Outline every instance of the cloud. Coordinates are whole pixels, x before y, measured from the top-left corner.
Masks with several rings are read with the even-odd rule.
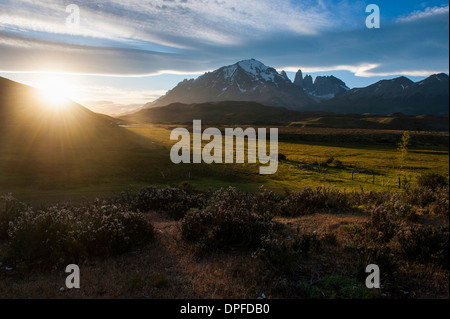
[[[346,1],[321,1],[221,0],[155,0],[150,2],[113,0],[106,4],[84,0],[77,1],[81,11],[81,29],[69,32],[63,24],[67,15],[65,9],[66,1],[4,0],[0,6],[0,71],[29,72],[48,72],[124,76],[144,76],[164,73],[183,74],[197,74],[248,58],[256,58],[269,65],[282,69],[291,70],[301,68],[307,72],[333,70],[349,70],[359,76],[368,76],[397,74],[414,75],[448,71],[448,7],[436,7],[414,12],[376,30],[365,28],[365,21],[354,12],[364,13],[364,1],[359,1],[351,5]]]
[[[279,67],[283,70],[293,72],[297,72],[300,68],[303,73],[312,73],[330,71],[340,71],[345,70],[350,71],[357,76],[364,77],[370,77],[376,75],[370,72],[370,71],[379,67],[379,64],[361,64],[359,65],[341,65],[322,67],[311,67],[295,66]]]
[[[283,30],[300,34],[315,34],[321,29],[333,26],[337,22],[332,19],[332,12],[324,9],[323,5],[310,1],[304,1],[300,4],[294,4],[290,1],[281,1],[261,0],[255,1],[225,0],[217,1],[199,0],[179,1],[155,0],[150,2],[115,0],[109,1],[107,6],[100,2],[81,0],[77,1],[80,11],[80,29],[70,29],[65,26],[65,20],[68,15],[65,10],[68,1],[55,1],[45,0],[38,2],[23,0],[12,1],[8,0],[0,6],[0,26],[12,30],[18,30],[64,34],[120,41],[145,41],[178,48],[192,47],[190,43],[194,40],[204,43],[228,45],[237,44],[249,36],[259,37],[274,30]]]
[[[397,19],[398,22],[407,22],[425,18],[430,17],[436,15],[449,14],[449,6],[447,5],[448,6],[434,7],[429,7],[424,10],[420,11],[415,11],[405,16],[403,16]]]

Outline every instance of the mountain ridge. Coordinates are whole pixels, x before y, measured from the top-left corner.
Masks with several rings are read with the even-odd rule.
[[[323,102],[320,107],[323,111],[338,110],[343,113],[370,113],[372,112],[388,114],[397,112],[416,115],[425,114],[445,115],[449,113],[449,76],[443,73],[434,74],[423,80],[418,82],[414,82],[403,76],[389,80],[382,80],[364,88],[358,88],[352,89],[342,94],[331,100]]]
[[[427,114],[443,115],[448,113],[448,75],[442,73],[433,75],[419,82],[414,82],[404,76],[389,80],[383,80],[363,88],[355,88],[351,89],[341,80],[334,76],[317,76],[313,82],[312,75],[303,75],[302,70],[298,71],[293,82],[289,78],[284,70],[279,72],[274,68],[265,65],[261,62],[254,59],[241,61],[204,74],[195,79],[184,80],[157,100],[146,104],[135,112],[148,108],[165,106],[174,103],[189,104],[228,101],[256,102],[267,106],[284,107],[291,110],[304,111],[320,111],[338,113],[378,113],[389,114],[399,112],[412,115]]]

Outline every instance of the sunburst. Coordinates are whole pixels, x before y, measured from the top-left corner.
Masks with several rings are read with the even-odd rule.
[[[70,99],[74,97],[74,92],[71,85],[66,81],[59,77],[49,77],[41,79],[37,87],[40,91],[40,95],[43,102],[48,108],[54,111],[58,111],[66,109],[70,103]]]

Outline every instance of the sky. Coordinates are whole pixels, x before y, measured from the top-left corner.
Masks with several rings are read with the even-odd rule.
[[[40,88],[54,88],[94,111],[107,114],[118,114],[133,110],[160,97],[184,79],[195,78],[206,72],[247,59],[254,58],[280,71],[285,70],[292,81],[298,69],[313,76],[333,75],[343,80],[350,88],[367,86],[383,79],[389,79],[404,75],[416,82],[436,73],[449,73],[449,1],[413,1],[409,0],[389,1],[269,0],[152,0],[148,1],[116,0],[104,1],[76,0],[0,0],[0,76]],[[366,8],[371,3],[380,7],[380,28],[366,28]],[[79,10],[79,24],[74,11],[67,10],[75,5]]]

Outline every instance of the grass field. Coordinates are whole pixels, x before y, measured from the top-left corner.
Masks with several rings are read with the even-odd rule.
[[[449,176],[449,149],[445,144],[449,133],[413,133],[406,164],[400,169],[400,154],[395,144],[401,139],[401,131],[353,130],[310,128],[280,127],[279,153],[286,155],[286,160],[280,161],[277,174],[264,176],[259,174],[259,164],[172,164],[169,157],[170,150],[175,141],[170,141],[170,133],[177,125],[141,125],[136,126],[125,126],[132,136],[141,139],[138,146],[86,150],[79,146],[66,149],[58,155],[44,150],[30,154],[6,149],[1,152],[2,163],[10,163],[0,167],[0,193],[11,193],[19,199],[35,204],[70,200],[75,201],[106,197],[119,193],[130,186],[139,187],[150,184],[176,186],[182,181],[188,180],[191,184],[202,190],[233,186],[246,190],[254,190],[263,185],[276,191],[323,185],[349,190],[399,190],[399,181],[402,189],[406,183],[413,184],[421,173],[433,171]]]
[[[278,129],[281,137],[287,137],[309,135],[319,133],[325,136],[324,141],[314,141],[291,139],[280,139],[279,152],[288,158],[280,162],[278,171],[275,175],[263,176],[259,175],[258,165],[252,164],[214,164],[210,166],[209,176],[202,176],[201,169],[204,164],[191,166],[199,168],[199,174],[190,173],[191,183],[202,189],[219,186],[229,183],[229,179],[234,180],[233,186],[240,185],[245,189],[257,189],[262,183],[273,190],[296,189],[306,186],[316,186],[325,185],[350,190],[399,190],[399,177],[401,189],[405,186],[405,182],[414,184],[421,173],[433,171],[445,175],[449,174],[449,149],[440,143],[441,133],[431,134],[438,139],[438,143],[419,143],[410,148],[404,168],[400,167],[400,156],[395,140],[400,140],[402,132],[365,130],[309,129],[305,130],[298,128],[282,128]],[[167,146],[169,149],[175,142],[169,142],[170,132],[177,126],[151,125],[127,127],[130,131]],[[341,136],[356,135],[381,135],[383,134],[391,136],[387,143],[369,143],[367,139],[357,143],[344,142],[334,142]],[[412,143],[423,138],[424,134],[418,133],[412,137]],[[336,134],[333,140],[325,138],[331,134]],[[336,162],[328,164],[331,159],[341,161],[336,166]],[[189,175],[179,176],[181,180],[188,179]],[[238,177],[244,177],[244,181],[240,181]],[[203,146],[209,142],[205,141]]]

